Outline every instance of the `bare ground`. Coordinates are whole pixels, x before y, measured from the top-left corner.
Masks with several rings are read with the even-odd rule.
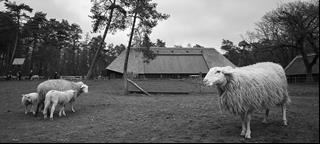
[[[281,109],[276,107],[270,110],[269,124],[262,124],[263,112],[256,112],[253,116],[251,127],[252,131],[252,139],[247,140],[240,136],[240,129],[241,124],[238,117],[233,116],[220,110],[217,104],[217,93],[168,94],[161,94],[150,96],[146,96],[139,94],[132,94],[125,96],[121,94],[121,88],[122,82],[119,80],[111,80],[109,81],[88,81],[89,93],[80,96],[75,105],[76,112],[72,113],[68,105],[66,109],[67,117],[60,117],[55,113],[53,121],[47,120],[43,120],[42,116],[34,117],[30,114],[24,115],[24,108],[21,103],[21,94],[35,91],[36,87],[41,81],[0,81],[0,142],[70,142],[183,142],[274,142],[288,143],[295,142],[310,142],[319,143],[319,85],[290,85],[289,90],[292,99],[292,103],[287,111],[289,125],[286,127],[282,126],[281,115]],[[176,85],[168,83],[158,87],[173,87]]]

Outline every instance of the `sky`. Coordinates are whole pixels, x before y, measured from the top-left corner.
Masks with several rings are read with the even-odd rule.
[[[266,13],[275,9],[280,5],[284,3],[296,1],[298,0],[153,0],[153,2],[157,3],[157,9],[159,12],[169,14],[170,16],[167,20],[161,21],[158,24],[153,30],[151,36],[151,40],[155,42],[157,38],[166,42],[166,47],[172,47],[175,45],[180,45],[186,48],[188,44],[194,45],[197,44],[210,48],[215,48],[220,51],[221,44],[223,39],[229,40],[236,44],[242,40],[247,31],[252,31],[256,28],[255,23],[259,22]],[[91,15],[90,10],[92,3],[88,0],[16,0],[17,4],[23,3],[28,5],[35,10],[30,15],[34,15],[35,12],[40,11],[47,13],[47,19],[54,18],[59,21],[66,19],[70,23],[77,23],[83,31],[83,35],[88,32],[92,36],[98,35],[100,33],[92,33],[92,20],[87,16]],[[113,35],[108,34],[105,40],[107,44],[113,43],[114,45],[121,44],[128,45],[128,35],[130,31],[128,30],[118,32]],[[3,1],[0,4],[0,10],[4,10]]]

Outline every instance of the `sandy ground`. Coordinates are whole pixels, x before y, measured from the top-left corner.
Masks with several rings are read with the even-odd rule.
[[[75,105],[76,112],[72,113],[69,105],[66,109],[67,117],[59,117],[56,110],[53,121],[47,120],[43,120],[42,115],[35,117],[30,113],[27,115],[24,114],[24,108],[21,103],[21,94],[35,91],[36,87],[41,81],[0,81],[0,142],[84,142],[199,142],[279,142],[283,143],[300,142],[312,142],[319,143],[319,85],[290,85],[289,90],[292,99],[292,103],[288,110],[288,127],[282,126],[281,115],[281,109],[276,107],[271,109],[268,125],[261,122],[263,118],[263,112],[256,112],[253,116],[251,125],[252,135],[252,139],[248,140],[240,136],[241,126],[240,119],[220,110],[217,104],[217,93],[166,94],[159,94],[151,96],[146,96],[136,93],[125,96],[121,94],[122,81],[116,80],[111,80],[109,81],[88,81],[89,93],[80,96]],[[168,86],[172,87],[173,85],[163,84],[162,88]]]

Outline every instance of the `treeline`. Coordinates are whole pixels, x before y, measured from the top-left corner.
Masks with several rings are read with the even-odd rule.
[[[309,1],[299,1],[282,4],[277,8],[265,14],[260,21],[256,23],[256,27],[254,31],[248,31],[243,37],[244,40],[235,45],[232,41],[223,39],[221,48],[226,52],[224,55],[237,66],[246,66],[257,62],[272,61],[280,64],[284,67],[288,65],[293,58],[298,55],[302,55],[305,66],[308,74],[311,74],[313,66],[315,65],[319,58],[319,0],[311,0]],[[308,58],[307,54],[315,54],[314,58]]]
[[[32,16],[28,15],[34,10],[26,4],[16,4],[15,2],[3,1],[6,9],[0,12],[0,75],[5,75],[10,72],[14,75],[17,71],[21,71],[23,75],[28,75],[31,70],[36,74],[48,77],[57,72],[63,75],[86,75],[91,61],[102,38],[99,36],[90,38],[88,32],[82,40],[82,31],[79,25],[75,23],[71,23],[66,20],[58,21],[55,19],[47,19],[45,12],[37,12]],[[95,76],[99,75],[104,68],[117,56],[126,48],[123,44],[117,45],[103,43],[103,48],[98,57],[97,63],[94,69],[93,73]],[[13,58],[25,58],[24,64],[20,66],[16,65],[12,66]]]

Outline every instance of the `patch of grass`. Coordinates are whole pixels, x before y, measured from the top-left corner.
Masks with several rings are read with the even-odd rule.
[[[127,96],[121,94],[122,90],[122,80],[108,80],[106,81],[88,81],[89,89],[89,93],[82,95],[76,100],[75,107],[76,112],[72,113],[69,105],[66,108],[67,117],[59,117],[56,111],[53,121],[47,120],[43,120],[42,115],[38,117],[34,117],[30,114],[24,116],[24,109],[21,103],[21,94],[35,91],[37,85],[42,81],[0,81],[0,142],[120,142],[213,142],[279,142],[283,143],[298,142],[314,142],[319,143],[319,96],[318,85],[289,85],[289,92],[292,97],[292,103],[289,107],[288,112],[288,127],[282,126],[282,117],[280,108],[272,108],[270,112],[269,124],[262,124],[263,112],[256,112],[253,116],[251,128],[252,128],[252,140],[244,140],[240,135],[241,127],[240,118],[224,112],[220,110],[217,104],[217,94],[213,92],[182,94],[158,94],[150,96],[134,93]],[[164,84],[163,88],[176,86],[176,82],[162,80],[160,81],[154,81],[151,83]],[[182,83],[180,88],[184,88]]]

